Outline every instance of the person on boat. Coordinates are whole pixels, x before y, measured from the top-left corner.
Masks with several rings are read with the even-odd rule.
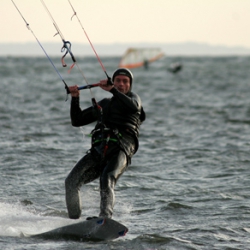
[[[148,69],[149,65],[149,61],[146,59],[143,61],[143,65],[146,70]]]
[[[78,219],[81,215],[82,205],[81,207],[80,190],[81,186],[99,178],[100,184],[100,212],[99,217],[105,217],[110,218],[112,217],[115,198],[114,189],[118,180],[131,163],[131,159],[138,149],[139,145],[138,139],[140,125],[147,118],[142,106],[140,97],[131,91],[133,82],[133,76],[130,70],[123,68],[118,68],[113,74],[112,79],[113,85],[108,84],[108,80],[100,80],[100,88],[112,94],[112,98],[105,98],[91,107],[81,110],[79,102],[80,97],[80,93],[77,85],[69,87],[71,95],[71,107],[70,112],[72,126],[77,127],[83,126],[93,122],[97,122],[91,133],[92,139],[91,147],[86,153],[76,164],[65,180],[66,198],[66,202],[69,218],[74,219]],[[87,201],[83,202],[86,206]]]

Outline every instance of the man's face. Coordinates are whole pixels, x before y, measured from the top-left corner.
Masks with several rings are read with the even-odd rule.
[[[130,89],[130,78],[127,76],[121,75],[117,75],[114,79],[114,87],[119,91],[122,93],[127,94]]]

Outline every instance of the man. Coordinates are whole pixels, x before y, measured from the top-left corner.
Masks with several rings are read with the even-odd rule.
[[[136,152],[139,146],[138,140],[139,132],[139,128],[141,124],[145,119],[145,114],[142,107],[140,97],[131,91],[133,80],[133,75],[128,69],[122,68],[118,68],[114,73],[112,77],[113,85],[109,85],[107,80],[100,80],[100,87],[104,90],[109,92],[113,95],[112,98],[105,98],[87,109],[81,110],[79,103],[79,91],[77,85],[69,87],[70,92],[72,97],[71,102],[71,108],[70,112],[72,125],[77,127],[86,125],[96,121],[97,123],[94,129],[91,133],[92,137],[92,147],[86,154],[75,166],[69,174],[65,181],[66,195],[66,201],[69,217],[72,219],[78,219],[81,215],[81,210],[80,189],[82,184],[86,184],[98,178],[100,179],[100,194],[101,198],[100,207],[100,217],[112,217],[115,198],[114,192],[115,184],[131,162],[131,158]]]

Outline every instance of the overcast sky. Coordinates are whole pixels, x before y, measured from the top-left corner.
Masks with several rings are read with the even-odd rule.
[[[84,28],[93,44],[151,42],[168,43],[191,42],[200,42],[212,45],[241,46],[250,48],[250,0],[71,0],[71,1]],[[42,42],[60,42],[60,36],[53,37],[56,32],[51,20],[40,0],[13,0],[16,4],[38,39]],[[11,0],[0,0],[0,12],[1,16],[0,29],[1,33],[0,42],[35,42],[31,32],[26,28],[25,23],[13,4]],[[80,26],[75,16],[71,22],[71,18],[73,12],[69,4],[68,0],[44,0],[53,17],[60,29],[65,39],[73,42],[88,43],[83,31]]]

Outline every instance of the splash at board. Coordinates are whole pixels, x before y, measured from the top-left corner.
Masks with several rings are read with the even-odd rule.
[[[106,218],[100,218],[92,218],[91,219],[72,224],[61,227],[39,234],[28,234],[22,233],[22,237],[32,237],[57,240],[57,239],[87,241],[108,241],[116,239],[120,237],[125,236],[128,231],[128,228],[122,224],[112,219]]]

